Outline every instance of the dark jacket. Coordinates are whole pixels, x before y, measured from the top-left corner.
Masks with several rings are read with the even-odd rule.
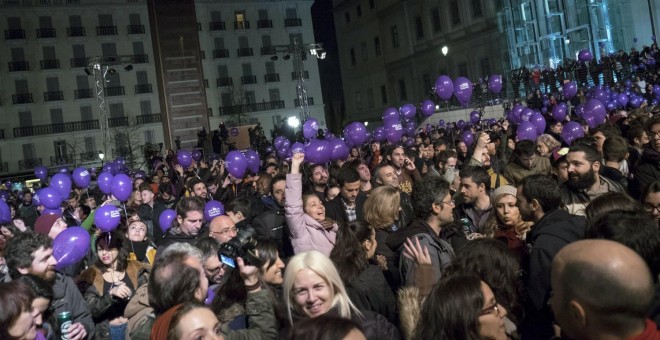
[[[351,320],[360,325],[360,327],[367,340],[396,340],[401,339],[401,337],[398,329],[383,316],[370,310],[360,310],[362,316],[356,315],[356,313],[351,313]],[[290,327],[295,327],[296,323],[307,319],[308,317],[293,312],[293,325]],[[325,314],[340,317],[337,307],[334,307]],[[289,328],[285,328],[280,333],[280,339],[288,339]]]
[[[277,243],[279,253],[282,258],[287,258],[293,256],[293,248],[289,236],[289,232],[286,220],[284,208],[279,205],[271,196],[266,196],[262,198],[264,209],[254,217],[252,221],[252,226],[255,230],[258,238],[271,240]]]
[[[603,166],[601,169],[600,174],[604,177],[618,184],[622,187],[623,191],[628,192],[628,180],[626,176],[624,176],[620,170],[612,167],[607,166]]]
[[[558,209],[545,214],[533,227],[527,237],[527,241],[531,247],[528,266],[525,279],[528,296],[528,304],[526,308],[525,327],[523,332],[531,336],[523,338],[536,339],[548,339],[552,334],[552,313],[547,303],[551,292],[550,278],[552,261],[561,248],[572,242],[582,239],[585,233],[585,219],[580,216],[571,215],[564,210]]]
[[[326,211],[326,218],[329,218],[337,222],[338,225],[347,225],[349,224],[343,201],[341,194],[336,196],[333,200],[324,203]],[[367,198],[366,194],[361,192],[357,195],[355,203],[356,220],[360,221],[364,220],[363,209],[364,203]]]
[[[567,211],[572,214],[584,216],[584,210],[591,200],[591,199],[586,190],[575,190],[569,187],[567,183],[562,183],[560,187],[561,193],[561,198],[562,202],[565,206]],[[599,175],[601,184],[608,186],[608,192],[625,192],[621,186],[621,185],[609,179]]]
[[[398,222],[396,222],[399,228],[405,227],[412,222],[415,218],[415,216],[411,201],[410,195],[404,192],[399,190],[400,196],[400,204],[401,210]]]
[[[142,204],[138,207],[137,211],[140,219],[146,223],[151,223],[153,238],[153,242],[158,243],[165,236],[161,229],[159,220],[161,213],[167,209],[166,204],[156,199],[153,203],[153,207],[147,204]]]
[[[54,297],[49,306],[49,311],[56,317],[59,313],[67,311],[71,313],[72,324],[80,322],[84,327],[88,335],[87,339],[92,339],[95,332],[95,323],[82,295],[72,279],[59,273],[57,273],[53,286]]]
[[[462,227],[461,219],[466,218],[469,220],[469,233],[478,233],[483,230],[490,215],[495,212],[492,206],[484,211],[479,219],[478,215],[472,204],[467,204],[463,202],[462,194],[457,197],[458,202],[454,210],[454,221]]]
[[[208,228],[206,225],[201,228],[196,236],[188,235],[182,233],[179,226],[175,226],[169,229],[166,234],[164,238],[157,244],[159,252],[163,250],[168,246],[172,244],[182,242],[192,244],[198,239],[204,235],[208,235]]]
[[[387,282],[380,267],[371,263],[354,281],[346,284],[347,292],[351,300],[356,306],[361,311],[369,310],[380,314],[387,318],[392,324],[398,324],[396,309],[396,301],[393,292]]]
[[[640,161],[633,172],[635,185],[631,186],[631,195],[639,200],[643,189],[651,183],[660,179],[660,153],[649,146],[646,146],[643,151]]]

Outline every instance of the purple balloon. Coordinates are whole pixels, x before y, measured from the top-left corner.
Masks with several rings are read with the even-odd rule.
[[[286,139],[286,138],[282,136],[278,136],[274,139],[274,143],[275,149],[276,149],[280,148],[282,144],[283,144]]]
[[[117,172],[117,168],[116,168],[114,163],[113,162],[109,162],[109,163],[104,164],[102,168],[102,172],[108,172],[112,174],[114,176]]]
[[[314,138],[317,134],[319,128],[319,124],[317,120],[314,118],[309,118],[304,122],[303,127],[303,134],[306,139],[310,139]]]
[[[454,83],[454,92],[459,102],[462,106],[467,107],[472,94],[473,89],[473,85],[470,80],[464,77],[458,77]]]
[[[247,162],[247,169],[254,174],[257,174],[259,171],[260,163],[260,159],[259,154],[255,151],[251,149],[247,149],[244,154]]]
[[[110,204],[99,207],[95,212],[94,215],[94,224],[100,229],[104,232],[108,232],[112,231],[117,228],[120,223],[121,219],[121,213],[119,209],[113,205]]]
[[[0,223],[10,223],[11,221],[11,213],[10,209],[8,205],[4,200],[0,200]]]
[[[565,98],[569,100],[573,98],[577,93],[577,86],[575,82],[571,81],[572,82],[568,82],[563,85],[563,94]]]
[[[373,139],[379,142],[381,142],[385,140],[385,131],[384,127],[380,126],[382,127],[377,127],[373,132]]]
[[[73,182],[75,183],[77,187],[84,189],[88,188],[90,184],[91,178],[90,174],[86,168],[84,167],[79,167],[75,169],[74,169],[72,173]]]
[[[470,114],[470,122],[474,124],[478,124],[480,122],[481,118],[480,113],[477,111],[472,111]]]
[[[44,208],[43,212],[42,210],[42,215],[54,215],[61,216],[62,214],[62,209],[60,208],[52,209],[48,208]]]
[[[654,85],[653,86],[653,94],[654,94],[656,98],[660,98],[660,85],[656,85],[658,84]]]
[[[349,149],[345,142],[338,138],[336,138],[329,141],[331,152],[330,158],[332,161],[341,160],[346,160],[349,155]]]
[[[67,175],[62,173],[58,173],[53,176],[50,181],[50,187],[58,191],[59,195],[62,199],[68,199],[69,195],[71,191],[72,184],[71,180]]]
[[[87,254],[90,249],[91,241],[89,233],[83,227],[69,227],[61,232],[53,241],[53,256],[57,262],[55,268],[59,270],[76,263],[83,259]]]
[[[583,49],[578,54],[578,58],[580,61],[587,62],[592,60],[593,58],[592,54],[589,50]]]
[[[363,123],[359,122],[353,122],[347,126],[346,131],[345,137],[347,142],[348,142],[352,145],[359,145],[363,144],[366,140],[367,132],[366,128]]]
[[[114,197],[118,200],[122,202],[126,202],[131,196],[132,192],[132,187],[133,187],[131,178],[125,174],[118,174],[112,178],[112,187],[111,192]]]
[[[474,141],[474,136],[472,132],[468,131],[463,131],[461,136],[461,140],[469,147],[471,146]]]
[[[432,115],[435,111],[435,105],[433,101],[428,99],[423,101],[422,101],[420,105],[420,109],[425,117],[428,117]]]
[[[438,126],[441,127],[445,127],[446,123],[443,119],[440,119],[438,122]]]
[[[385,126],[386,139],[392,144],[397,143],[401,140],[402,137],[404,132],[403,127],[400,123],[396,122]]]
[[[225,160],[227,169],[229,173],[234,177],[238,179],[243,178],[245,175],[248,165],[246,157],[239,151],[233,150],[235,151],[230,151],[227,155]],[[288,150],[288,146],[286,149]]]
[[[64,167],[60,167],[58,170],[58,173],[67,174],[68,172],[68,168],[66,166],[62,166]]]
[[[530,108],[525,108],[522,112],[519,119],[519,122],[528,122],[530,118],[534,113],[534,112],[535,111]]]
[[[561,133],[562,138],[569,146],[576,139],[584,136],[584,131],[579,123],[572,121],[565,124]]]
[[[207,292],[207,296],[204,301],[204,304],[207,305],[211,305],[216,295],[215,291],[212,289],[208,289]]]
[[[107,171],[103,171],[98,175],[97,179],[97,183],[99,188],[103,193],[107,195],[111,193],[112,189],[112,182],[113,176],[111,172]]]
[[[146,179],[146,173],[142,170],[137,170],[134,174],[133,178],[136,179]]]
[[[194,149],[191,153],[191,158],[197,162],[201,161],[202,157],[202,152],[198,149]]]
[[[48,171],[46,167],[42,166],[39,166],[34,169],[34,171],[35,177],[41,180],[41,181],[45,181],[47,179],[48,175]]]
[[[309,144],[305,148],[305,156],[306,160],[316,164],[321,164],[326,163],[330,160],[330,156],[331,152],[329,143],[326,140],[312,139]]]
[[[218,201],[214,200],[210,200],[212,201],[208,201],[205,205],[204,212],[204,216],[207,222],[213,221],[212,220],[216,217],[222,215],[225,213],[225,209],[222,203]]]
[[[160,228],[163,233],[166,233],[169,228],[171,227],[172,223],[176,217],[176,213],[175,210],[171,209],[166,209],[160,214],[159,219],[159,224]]]
[[[535,141],[537,136],[537,131],[535,126],[531,123],[527,121],[524,121],[518,126],[516,134],[517,140],[521,141],[522,140],[528,140]]]
[[[624,93],[619,93],[621,94],[618,94],[616,99],[621,108],[625,108],[629,101],[629,97]]]
[[[297,142],[293,144],[290,149],[292,153],[304,153],[304,149],[305,147],[302,143],[298,142]]]
[[[405,118],[410,119],[414,118],[416,114],[416,107],[413,105],[409,103],[402,105],[399,109],[400,114]]]
[[[559,103],[553,108],[552,112],[552,116],[556,121],[561,122],[565,119],[567,111],[567,107],[565,103]]]
[[[538,135],[542,135],[545,130],[546,125],[546,121],[544,117],[541,113],[535,113],[530,117],[529,122],[531,123],[535,126],[537,134]]]
[[[239,134],[239,129],[235,127],[232,127],[230,130],[230,135],[234,137],[238,136]]]
[[[450,99],[454,91],[454,85],[452,81],[449,77],[445,75],[440,75],[437,79],[435,83],[435,92],[441,99],[446,101]]]
[[[501,92],[502,88],[502,75],[499,75],[495,74],[488,77],[488,87],[491,92],[498,94]]]
[[[191,165],[193,161],[191,152],[186,150],[178,150],[177,153],[177,160],[178,162],[184,169],[189,167]]]
[[[399,113],[395,108],[391,107],[389,107],[384,110],[382,117],[384,123],[399,121],[400,117],[399,118]]]

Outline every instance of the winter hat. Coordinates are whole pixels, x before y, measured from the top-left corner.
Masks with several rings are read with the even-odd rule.
[[[517,188],[511,185],[503,185],[494,190],[491,195],[491,204],[494,204],[496,199],[500,196],[504,194],[508,194],[513,196],[516,197],[517,195]]]
[[[37,233],[48,235],[51,229],[55,222],[61,216],[49,214],[45,214],[38,217],[35,223],[34,228],[34,232]]]

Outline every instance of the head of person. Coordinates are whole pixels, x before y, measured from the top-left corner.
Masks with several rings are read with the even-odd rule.
[[[591,239],[573,242],[562,248],[553,259],[551,274],[551,283],[553,294],[550,299],[550,303],[556,323],[560,326],[563,333],[573,339],[597,339],[606,336],[624,338],[632,337],[643,330],[645,317],[652,302],[654,291],[653,282],[648,267],[642,258],[631,249],[617,242],[606,240],[595,240]]]
[[[648,214],[657,221],[656,222],[660,223],[660,181],[654,181],[647,186],[643,191],[641,196],[643,207],[647,214]]]
[[[291,327],[287,340],[367,340],[361,329],[361,326],[352,320],[340,317],[328,315],[324,315],[318,317],[309,319],[296,323],[296,327]]]
[[[269,191],[271,196],[275,201],[279,205],[283,207],[285,201],[285,197],[286,175],[275,175],[271,181]]]
[[[45,320],[48,320],[50,316],[49,307],[51,302],[54,298],[54,293],[52,288],[52,284],[40,278],[33,275],[24,275],[19,278],[19,280],[27,284],[31,289],[35,296],[34,300],[32,302],[32,307],[36,314],[34,319],[37,328],[41,328]]]
[[[417,218],[426,221],[433,219],[437,220],[442,225],[448,224],[453,222],[453,209],[455,205],[450,193],[449,183],[443,179],[435,176],[426,176],[419,181],[415,182],[411,198],[413,209]]]
[[[656,114],[646,122],[645,129],[650,141],[651,148],[657,152],[660,152],[660,115]]]
[[[274,177],[275,176],[277,175],[279,171],[277,163],[267,163],[266,167],[265,168],[265,172],[269,174]]]
[[[354,169],[357,170],[360,176],[360,181],[363,182],[367,182],[371,180],[371,172],[366,162],[362,159],[357,158],[350,162],[345,165]]]
[[[548,134],[542,134],[537,138],[536,143],[536,150],[539,155],[543,157],[550,157],[553,150],[556,148],[561,146],[561,143],[552,136]]]
[[[387,156],[390,165],[396,170],[401,169],[404,165],[404,161],[406,156],[404,147],[399,145],[394,145],[389,148]]]
[[[256,181],[254,182],[256,191],[260,196],[268,195],[270,191],[271,182],[273,178],[273,176],[268,173],[260,173]],[[215,191],[212,192],[215,193]]]
[[[369,261],[375,254],[377,243],[375,235],[375,229],[365,221],[355,221],[347,225],[339,228],[335,245],[329,257],[335,265],[341,278],[345,284],[351,285],[354,281],[369,265]]]
[[[568,152],[568,148],[563,148],[559,149],[554,149],[550,158],[551,164],[553,168],[553,173],[556,177],[559,184],[561,184],[568,181],[568,162],[566,159],[566,155]]]
[[[199,339],[218,340],[224,339],[221,332],[221,326],[220,322],[213,311],[206,306],[197,302],[186,302],[173,306],[155,320],[152,331],[151,337],[156,339],[173,340],[195,340]]]
[[[486,225],[488,230],[484,231],[485,234],[492,237],[497,229],[508,229],[513,228],[522,222],[522,220],[519,209],[517,205],[517,191],[516,187],[509,185],[503,185],[493,191],[491,195],[491,203],[495,210],[495,214],[490,214]]]
[[[563,127],[563,125],[561,121],[553,121],[550,126],[549,128],[551,132],[558,135],[561,134]]]
[[[184,197],[176,204],[177,221],[181,232],[186,235],[193,236],[197,236],[203,225],[204,219],[203,211],[205,204],[204,199],[194,196],[192,197]]]
[[[359,172],[355,168],[349,167],[342,167],[339,172],[337,178],[337,183],[340,188],[340,194],[342,198],[346,203],[350,204],[354,204],[359,193],[360,189],[360,184],[361,178]]]
[[[80,203],[79,202],[78,196],[75,192],[71,192],[68,197],[67,202],[68,208],[72,210],[73,209],[79,206]]]
[[[328,171],[322,164],[314,164],[309,166],[308,171],[310,181],[314,187],[323,187],[327,185],[329,176]]]
[[[0,304],[2,307],[0,310],[0,338],[10,340],[30,340],[35,339],[37,335],[35,318],[37,317],[37,310],[32,307],[35,296],[32,290],[28,284],[20,280],[16,280],[6,283],[0,283]]]
[[[102,271],[108,270],[123,271],[126,269],[128,262],[129,251],[127,247],[125,247],[125,238],[122,232],[116,229],[114,231],[101,233],[95,240],[94,245],[98,255],[98,259],[96,263],[97,267],[102,269]]]
[[[628,146],[627,140],[620,136],[613,136],[606,139],[603,144],[602,148],[603,158],[605,162],[613,162],[620,163],[627,157],[628,153]]]
[[[149,305],[153,308],[156,315],[160,315],[175,305],[191,301],[202,302],[206,298],[208,291],[208,281],[205,275],[202,260],[202,254],[200,250],[187,243],[175,243],[158,252],[151,271],[148,285]]]
[[[490,190],[490,176],[484,167],[474,166],[466,166],[460,172],[460,176],[461,186],[460,191],[464,203],[469,204],[474,204],[479,198],[488,197]]]
[[[325,208],[322,201],[319,198],[314,192],[308,192],[303,194],[303,208],[304,212],[315,220],[321,222],[325,220]]]
[[[398,189],[390,186],[381,186],[373,190],[365,202],[363,208],[365,221],[376,229],[386,229],[392,226],[399,218],[400,204],[400,193]]]
[[[207,198],[207,189],[206,185],[201,179],[197,178],[194,178],[189,181],[188,186],[189,190],[193,196],[205,199]]]
[[[332,201],[336,196],[340,195],[341,189],[336,183],[332,183],[334,184],[329,184],[325,189],[324,191],[325,201]]]
[[[206,179],[205,185],[207,190],[207,194],[209,193],[214,194],[216,193],[219,186],[215,178],[212,177],[207,180]]]
[[[650,141],[647,133],[644,128],[641,124],[637,124],[629,127],[627,132],[627,136],[628,142],[636,148],[640,149]]]
[[[638,202],[628,195],[624,193],[613,192],[609,192],[599,196],[592,200],[590,202],[585,209],[587,224],[588,225],[605,216],[614,211],[627,211],[642,214],[643,212],[642,207]]]
[[[38,217],[36,221],[35,220],[34,231],[35,233],[44,234],[48,236],[49,238],[54,239],[63,231],[67,228],[67,224],[62,216],[54,215],[46,215],[46,214]]]
[[[210,284],[218,284],[222,283],[222,280],[225,273],[225,265],[219,260],[218,253],[221,244],[215,239],[211,237],[204,237],[195,241],[194,246],[200,250],[202,254],[202,263],[205,275]]]
[[[283,282],[283,293],[289,319],[292,323],[294,313],[313,318],[321,316],[335,307],[340,317],[349,318],[354,314],[361,315],[348,296],[343,282],[331,260],[318,251],[310,251],[297,254],[288,263]]]
[[[455,169],[457,164],[458,155],[455,150],[448,149],[450,150],[445,150],[439,153],[436,157],[436,163],[437,169],[441,174],[445,172],[449,169]]]
[[[133,190],[129,199],[128,205],[131,206],[138,206],[142,204],[142,197],[140,192],[139,189],[135,188],[137,189]]]
[[[283,274],[285,265],[279,255],[277,244],[274,241],[266,239],[267,240],[259,240],[256,246],[256,250],[259,258],[264,264],[259,268],[259,275],[261,280],[265,283],[269,285],[278,287],[282,285],[284,278]]]
[[[433,143],[433,147],[434,155],[436,156],[441,152],[447,150],[447,145],[446,141],[442,138],[438,138],[440,139],[436,139]]]
[[[23,195],[23,204],[28,205],[29,205],[32,203],[32,199],[33,197],[32,192],[28,190],[24,190]]]
[[[251,215],[251,202],[249,198],[243,197],[237,197],[228,202],[225,208],[225,212],[228,217],[230,217],[235,224],[247,219],[250,219]]]
[[[517,186],[517,204],[521,216],[524,221],[533,221],[547,213],[560,208],[561,202],[561,195],[559,185],[555,180],[543,175],[531,175],[523,179]]]
[[[126,233],[126,237],[129,241],[134,242],[142,242],[147,240],[147,225],[142,221],[138,220],[134,220],[129,223],[128,228]]]
[[[536,151],[536,147],[533,141],[527,140],[518,141],[515,145],[515,148],[512,155],[515,162],[516,163],[524,168],[528,169],[532,169],[535,165],[538,158]]]
[[[588,189],[595,184],[598,179],[598,174],[602,164],[601,154],[593,147],[586,145],[574,145],[570,147],[566,157],[568,164],[568,172],[569,178],[567,182],[569,188],[576,190],[581,190]]]
[[[461,141],[458,141],[456,144],[456,149],[457,153],[462,154],[466,154],[468,150],[468,148],[465,142]]]
[[[144,183],[138,188],[140,197],[141,195],[142,204],[146,204],[151,205],[153,204],[155,195],[154,194],[152,188],[149,184]]]
[[[503,340],[507,339],[504,327],[504,318],[507,314],[506,309],[498,303],[490,287],[476,275],[471,273],[460,274],[443,276],[435,286],[423,304],[419,325],[415,338],[424,339],[442,338],[447,339],[490,339]]]
[[[49,282],[53,282],[56,276],[55,266],[57,262],[53,256],[52,241],[47,235],[34,233],[22,233],[17,235],[8,241],[5,251],[5,256],[10,276],[15,279],[23,275],[31,274],[41,278]]]
[[[394,188],[399,188],[399,181],[394,167],[385,163],[383,163],[379,165],[374,169],[374,175],[376,183],[380,186],[386,186],[384,185],[390,186]]]
[[[596,147],[597,151],[602,152],[603,150],[603,144],[606,139],[616,136],[621,136],[621,133],[618,127],[615,124],[608,123],[602,124],[591,130],[590,131],[591,136],[595,137],[596,143]]]
[[[160,183],[158,187],[158,193],[160,198],[164,201],[169,201],[171,200],[173,196],[172,187],[170,183]]]
[[[213,238],[221,244],[227,242],[233,238],[236,237],[238,230],[235,223],[233,219],[228,216],[224,215],[219,215],[214,218],[209,225],[209,237]]]

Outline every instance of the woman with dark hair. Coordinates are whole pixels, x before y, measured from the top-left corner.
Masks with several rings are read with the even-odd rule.
[[[297,324],[296,327],[291,329],[288,336],[288,340],[334,340],[339,339],[362,340],[366,338],[360,327],[357,323],[350,319],[341,318],[336,316],[329,316],[325,315],[320,317],[308,319]]]
[[[169,340],[192,340],[199,339],[218,340],[223,339],[219,321],[215,314],[207,307],[198,303],[193,302],[189,302],[184,304],[179,304],[169,309],[156,319],[151,332],[150,339]]]
[[[57,322],[48,310],[50,304],[54,297],[53,290],[51,284],[43,279],[33,275],[29,274],[20,277],[19,280],[29,285],[35,295],[35,297],[32,303],[32,307],[37,314],[35,316],[35,322],[37,330],[36,340],[57,338],[60,335],[59,332],[55,332],[51,325],[56,325]]]
[[[94,246],[97,251],[98,258],[96,262],[79,276],[76,281],[96,324],[96,330],[93,339],[124,339],[128,321],[124,316],[124,310],[134,292],[141,286],[148,283],[149,271],[147,265],[135,260],[129,260],[129,250],[126,244],[124,233],[118,230],[102,233],[95,239]]]
[[[397,324],[396,307],[396,302],[393,294],[380,267],[373,262],[377,244],[375,229],[367,223],[362,221],[355,221],[344,227],[339,228],[336,242],[330,256],[338,271],[340,276],[346,287],[348,295],[359,310],[371,310],[384,316],[392,323]]]
[[[641,197],[644,210],[660,225],[660,181],[654,181],[647,186],[643,191]]]
[[[17,280],[6,283],[0,283],[0,314],[0,339],[13,340],[34,340],[37,336],[35,319],[37,314],[36,310],[31,307],[35,296],[28,284],[22,281]]]

